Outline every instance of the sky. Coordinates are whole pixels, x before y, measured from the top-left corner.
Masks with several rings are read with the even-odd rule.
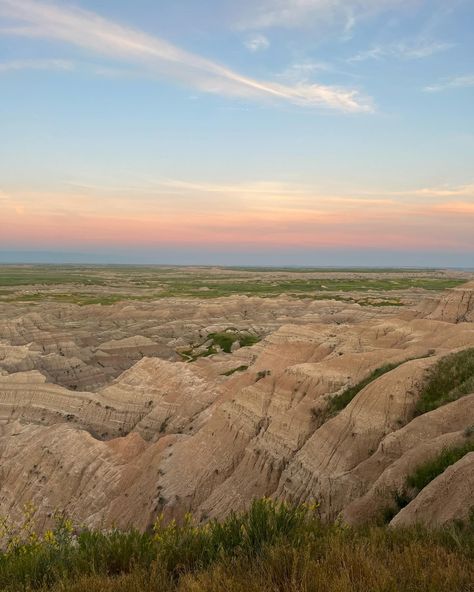
[[[0,261],[262,265],[445,266],[474,267],[474,4],[472,0],[190,0],[55,0],[0,0]]]

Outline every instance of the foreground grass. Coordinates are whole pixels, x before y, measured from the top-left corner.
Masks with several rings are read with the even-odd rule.
[[[458,399],[463,396],[474,392],[474,348],[470,348],[454,354],[449,355],[439,361],[432,371],[429,378],[420,395],[416,408],[416,413],[419,415],[433,410],[443,405]]]
[[[474,529],[472,525],[430,532],[418,528],[396,529],[373,527],[353,529],[336,525],[321,525],[315,508],[277,503],[265,499],[254,502],[247,513],[233,514],[221,522],[214,521],[198,527],[189,515],[181,525],[157,523],[153,533],[143,534],[135,531],[75,532],[68,520],[60,519],[55,529],[40,538],[35,537],[30,527],[6,541],[7,548],[0,556],[0,589],[7,591],[46,590],[80,592],[198,592],[227,590],[233,592],[292,592],[392,592],[409,590],[415,592],[467,591],[474,580]]]

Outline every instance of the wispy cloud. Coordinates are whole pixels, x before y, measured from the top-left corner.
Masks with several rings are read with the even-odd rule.
[[[246,15],[240,22],[240,28],[256,29],[271,27],[296,27],[305,26],[316,21],[327,26],[329,24],[342,28],[345,33],[353,29],[357,22],[373,15],[401,5],[410,5],[414,0],[256,0],[252,5],[251,13]]]
[[[125,193],[122,187],[77,183],[72,187],[51,191],[13,190],[6,196],[0,192],[3,225],[0,243],[41,246],[74,244],[81,246],[99,244],[137,247],[141,245],[181,245],[243,247],[253,244],[272,246],[314,246],[333,245],[339,247],[453,249],[472,250],[474,246],[472,227],[474,219],[474,202],[468,193],[470,186],[415,189],[383,197],[375,191],[366,191],[365,195],[349,194],[329,195],[310,186],[277,182],[221,183],[150,179],[142,184],[131,185]],[[405,200],[395,196],[420,193],[420,199]],[[200,208],[192,208],[198,196]]]
[[[446,184],[442,185],[395,190],[375,190],[356,192],[356,194],[400,197],[421,198],[427,198],[422,201],[425,203],[431,199],[433,202],[438,199],[451,198],[466,198],[474,200],[474,182],[462,185],[450,185]]]
[[[391,190],[368,188],[356,189],[352,187],[329,192],[313,184],[297,183],[290,183],[282,181],[262,180],[247,182],[238,182],[218,183],[210,181],[200,181],[161,177],[138,176],[132,175],[133,183],[125,178],[117,180],[116,174],[113,178],[104,178],[100,183],[87,181],[72,180],[67,183],[67,188],[116,194],[123,193],[138,192],[144,194],[155,194],[174,193],[185,194],[192,198],[198,194],[202,194],[234,197],[238,195],[247,196],[251,198],[273,198],[277,196],[283,196],[289,199],[289,203],[295,203],[293,199],[302,197],[309,198],[325,199],[334,201],[349,200],[359,203],[373,203],[375,199],[380,203],[395,203],[393,198],[406,197],[432,198],[433,204],[439,198],[466,198],[474,200],[474,183],[468,183],[460,185],[444,184],[433,186],[404,188]],[[424,199],[418,203],[425,203],[430,200]]]
[[[247,48],[252,52],[256,52],[268,49],[270,46],[270,42],[266,36],[261,34],[258,34],[253,36],[246,39],[244,43]]]
[[[423,91],[430,92],[438,92],[450,89],[457,88],[465,88],[474,87],[474,74],[470,74],[468,75],[458,76],[444,79],[435,84],[425,87]]]
[[[129,69],[109,67],[88,62],[66,60],[60,59],[29,59],[27,60],[13,60],[0,62],[0,75],[10,73],[8,72],[35,70],[44,71],[48,70],[62,72],[82,72],[90,74],[94,76],[113,79],[120,78],[135,78],[141,75],[136,69],[127,68]]]
[[[302,61],[300,62],[296,62],[290,65],[282,71],[279,75],[280,78],[292,83],[297,82],[306,82],[312,78],[316,74],[323,72],[328,72],[333,71],[332,66],[326,62],[320,61],[317,62],[313,61]]]
[[[376,45],[349,58],[347,62],[361,62],[369,60],[381,60],[390,58],[409,59],[420,59],[427,58],[435,54],[451,49],[456,44],[444,42],[423,42],[411,43],[402,42],[382,46],[384,45]]]
[[[474,198],[474,184],[465,184],[467,185],[455,186],[449,186],[431,187],[419,189],[414,192],[417,195],[422,195],[430,197],[459,197],[461,196]]]
[[[291,64],[278,74],[278,78],[288,84],[299,84],[303,83],[307,84],[322,73],[342,76],[354,78],[358,78],[360,76],[349,69],[341,70],[330,63],[325,61],[302,60]]]
[[[76,8],[65,8],[55,4],[47,4],[31,0],[0,0],[0,16],[23,23],[23,27],[9,28],[18,34],[59,40],[114,59],[137,64],[146,71],[178,81],[201,91],[251,100],[280,100],[303,106],[323,106],[347,112],[371,112],[370,100],[363,98],[357,90],[316,84],[296,84],[292,86],[251,78],[215,62],[180,48],[162,39],[110,21],[92,12]]]
[[[13,60],[2,62],[0,62],[0,74],[14,71],[25,70],[50,70],[71,71],[75,69],[75,66],[73,62],[67,60],[53,59],[33,59],[29,60]]]

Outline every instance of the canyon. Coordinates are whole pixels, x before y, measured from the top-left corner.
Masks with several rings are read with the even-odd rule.
[[[270,296],[236,293],[223,296],[176,295],[142,299],[122,297],[111,304],[60,302],[54,297],[65,288],[35,286],[44,297],[30,304],[16,286],[0,304],[0,514],[20,521],[25,503],[36,506],[41,529],[47,528],[58,509],[67,513],[79,525],[148,529],[162,512],[167,520],[192,512],[201,520],[225,517],[230,511],[246,509],[254,498],[267,497],[318,504],[322,520],[361,524],[386,518],[393,525],[420,523],[435,526],[468,519],[473,507],[474,452],[467,453],[399,507],[395,503],[412,471],[449,448],[462,446],[474,437],[474,387],[432,409],[420,413],[419,400],[441,361],[474,348],[474,280],[466,271],[448,290],[408,289],[398,295],[402,302],[382,302],[387,293],[344,293],[324,295],[281,293]],[[357,392],[343,405],[338,402],[358,384]],[[284,271],[285,282],[294,280],[291,271]],[[268,283],[283,281],[279,275]]]

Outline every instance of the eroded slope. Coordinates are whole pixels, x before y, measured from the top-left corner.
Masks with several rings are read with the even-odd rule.
[[[159,512],[176,517],[191,509],[203,518],[226,515],[231,509],[244,508],[254,496],[273,495],[301,501],[319,500],[322,517],[357,522],[378,519],[415,466],[447,447],[469,439],[474,419],[474,395],[469,394],[422,415],[417,415],[417,401],[436,364],[448,354],[474,347],[474,325],[470,319],[473,285],[448,293],[436,308],[459,311],[445,319],[436,319],[430,303],[423,312],[394,316],[394,311],[372,309],[335,301],[317,302],[286,298],[268,299],[237,297],[200,302],[176,300],[80,309],[70,304],[54,312],[36,307],[35,312],[3,320],[0,329],[3,344],[0,383],[0,514],[18,512],[23,503],[34,501],[46,525],[54,508],[65,509],[75,520],[93,525],[108,524],[148,526]],[[421,491],[393,520],[393,524],[420,521],[437,523],[466,518],[470,510],[472,463],[468,456]],[[230,328],[234,331],[251,331],[263,339],[255,345],[199,358],[192,362],[176,361],[180,349],[201,344],[212,333]],[[41,365],[48,359],[79,360],[95,388],[52,383],[52,373]],[[345,407],[335,412],[330,400],[386,364],[391,368],[360,390]],[[454,489],[458,492],[448,511],[438,499],[448,499]],[[99,380],[90,369],[102,368],[103,376]],[[464,479],[468,487],[457,486]]]

